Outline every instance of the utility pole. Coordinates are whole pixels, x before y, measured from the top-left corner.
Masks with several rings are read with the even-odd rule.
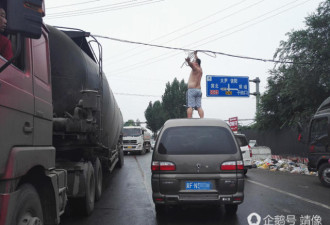
[[[250,80],[249,81],[249,82],[253,82],[256,83],[256,92],[250,93],[250,95],[255,95],[256,97],[256,112],[258,115],[259,111],[260,98],[260,94],[259,87],[260,81],[259,77],[254,78],[256,79]]]

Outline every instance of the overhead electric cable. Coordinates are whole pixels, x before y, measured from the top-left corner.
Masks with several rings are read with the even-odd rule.
[[[143,1],[131,3],[133,2],[129,1],[130,3],[125,5],[117,6],[112,6],[115,4],[110,5],[110,7],[104,6],[95,7],[91,9],[86,9],[71,11],[59,13],[50,14],[47,18],[48,19],[64,18],[67,17],[80,16],[98,13],[100,13],[118,10],[129,8],[139,7],[142,6],[156,3],[161,2],[166,0],[145,0]]]
[[[244,0],[229,6],[226,8],[220,10],[214,13],[203,18],[199,19],[198,20],[194,22],[179,28],[171,32],[164,35],[163,35],[149,41],[152,42],[158,40],[171,35],[172,34],[176,33],[194,25],[200,23],[205,20],[216,15],[234,7],[241,4],[248,0]],[[140,48],[142,46],[138,46],[123,53],[119,53],[126,55],[127,52],[130,53],[136,49]],[[115,61],[119,61],[119,60],[127,58],[128,57],[122,57],[118,59],[115,59]],[[133,56],[137,54],[132,55]]]
[[[47,7],[47,11],[52,9],[59,8],[68,7],[77,5],[88,4],[94,2],[101,1],[99,0],[94,0],[92,1],[88,1],[84,2],[76,3],[65,5],[56,6],[52,7]]]
[[[227,53],[214,51],[208,50],[199,50],[184,48],[173,47],[158,45],[154,44],[150,44],[141,42],[130,41],[122,39],[115,38],[99,35],[93,35],[96,37],[107,39],[115,41],[123,42],[132,44],[136,44],[161,48],[173,50],[188,51],[196,51],[204,53],[209,53],[219,55],[244,59],[254,60],[266,62],[283,63],[296,63],[289,61],[285,62],[277,60],[270,59],[266,59],[253,57],[236,55]],[[312,64],[310,63],[301,63],[304,64]]]
[[[232,32],[230,34],[224,35],[218,38],[208,42],[206,43],[210,43],[211,42],[230,35],[248,28],[262,22],[280,14],[294,8],[312,0],[308,0],[306,1],[305,1],[292,7],[282,11],[274,15],[268,17],[255,23],[251,24],[240,29]],[[154,63],[158,62],[165,59],[178,55],[178,53],[174,53],[176,54],[171,54],[171,55],[164,58],[164,55],[156,57],[158,58],[162,58],[159,60],[155,60],[154,59],[156,58],[152,58],[149,60],[145,60],[143,62],[134,64],[132,66],[136,65],[141,64],[141,66],[136,66],[131,69],[127,68],[127,67],[120,69],[124,71],[122,71],[118,72],[120,73],[132,70],[133,69],[148,65]],[[230,30],[233,28],[238,27],[255,20],[260,18],[261,17],[266,16],[264,15],[271,13],[269,12],[253,19],[226,30]],[[294,63],[292,62],[284,62],[280,61],[272,60],[273,62],[280,63]],[[185,46],[187,46],[197,43],[208,38],[205,38],[201,40],[190,44]],[[295,64],[313,64],[311,63],[296,63],[295,61]],[[283,5],[275,10],[271,11],[272,12],[284,7]],[[151,60],[154,60],[153,62],[147,63],[145,62]],[[202,44],[197,46],[197,47],[207,44],[205,43]],[[217,33],[217,35],[222,33],[225,31],[221,31],[223,32]],[[213,35],[209,37],[216,36],[214,35]],[[288,4],[284,5],[287,6]],[[294,1],[295,2],[298,0]],[[262,61],[264,60],[259,60]]]
[[[208,39],[211,37],[221,34],[226,31],[250,22],[266,15],[270,13],[280,9],[284,7],[299,1],[300,0],[295,0],[278,8],[274,10],[268,12],[251,20],[248,21],[236,26],[230,28],[222,31],[210,36],[198,41],[194,42],[190,44],[189,45],[197,43],[202,41],[203,40]],[[187,35],[191,34],[191,33],[201,29],[217,22],[218,20],[208,24],[207,24],[204,26],[198,28],[188,33],[184,34],[180,36],[165,42],[164,42],[160,44],[165,44],[172,41],[180,38]],[[242,11],[247,9],[258,4],[262,2],[263,1],[259,1],[259,2],[237,11],[227,16],[221,18],[221,20],[223,20]],[[131,55],[130,56],[135,56],[139,54],[144,53],[153,48],[149,48],[145,50]],[[127,59],[130,57],[128,56],[124,58]],[[111,60],[114,61],[118,61],[116,60]],[[107,61],[106,59],[105,62]]]

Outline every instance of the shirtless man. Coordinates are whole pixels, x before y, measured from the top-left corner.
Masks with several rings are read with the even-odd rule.
[[[0,35],[0,55],[1,55],[8,60],[12,58],[13,56],[12,48],[10,40],[5,36],[1,34]],[[0,3],[0,33],[2,33],[5,31],[7,24],[6,13],[2,5]]]
[[[187,101],[187,116],[188,118],[192,118],[193,108],[197,108],[198,113],[201,119],[202,118],[204,117],[204,112],[202,108],[201,107],[201,100],[202,96],[201,87],[201,80],[203,72],[201,66],[201,61],[197,56],[197,51],[194,52],[195,57],[195,61],[191,62],[189,56],[185,59],[188,64],[192,69],[188,82]]]

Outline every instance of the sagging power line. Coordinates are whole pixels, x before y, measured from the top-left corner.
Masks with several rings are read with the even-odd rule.
[[[115,41],[127,43],[132,44],[136,44],[161,48],[172,50],[176,50],[188,52],[198,51],[196,52],[206,53],[225,56],[238,58],[243,59],[254,60],[266,62],[280,63],[297,64],[314,64],[312,63],[305,62],[303,63],[298,63],[291,61],[283,61],[270,59],[266,59],[253,57],[245,56],[241,56],[227,53],[214,51],[210,50],[203,50],[183,48],[165,46],[140,42],[132,41],[121,39],[106,36],[98,35],[94,35],[95,37],[107,39]]]

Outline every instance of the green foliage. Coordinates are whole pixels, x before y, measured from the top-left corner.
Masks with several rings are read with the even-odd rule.
[[[282,63],[277,65],[270,72],[271,76],[269,77],[267,90],[261,97],[260,111],[256,116],[257,124],[257,128],[280,128],[293,125],[296,121],[307,122],[315,112],[318,107],[323,100],[330,96],[330,0],[327,0],[319,5],[317,12],[307,17],[305,22],[307,28],[303,30],[293,31],[287,34],[289,40],[285,41],[281,41],[280,46],[273,57],[283,61],[291,61],[295,64]]]
[[[147,121],[147,128],[154,132],[154,134],[159,130],[168,119],[177,118],[182,118],[186,117],[186,109],[184,106],[186,102],[186,97],[187,85],[183,80],[180,82],[175,78],[172,83],[168,82],[166,85],[165,91],[162,97],[162,102],[158,101],[154,102],[155,103],[150,102],[145,112],[145,117]]]
[[[161,103],[160,101],[156,101],[153,105],[152,102],[149,102],[149,104],[145,112],[145,117],[147,121],[147,128],[151,130],[154,134],[156,134],[158,130],[162,127],[166,120],[165,118],[165,114]]]
[[[186,103],[186,98],[187,84],[186,84],[183,79],[179,84],[179,81],[175,78],[171,84],[168,82],[166,85],[165,93],[162,97],[163,106],[166,113],[166,118],[169,119],[178,118],[182,118],[186,117],[186,109],[184,106]]]
[[[135,126],[136,125],[134,120],[131,119],[127,121],[124,123],[124,126]]]

